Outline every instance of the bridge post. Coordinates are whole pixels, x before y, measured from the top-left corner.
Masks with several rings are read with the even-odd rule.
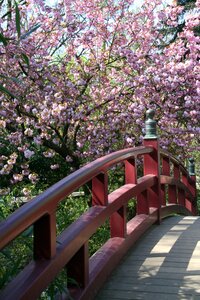
[[[185,206],[193,215],[197,215],[197,206],[196,199],[197,195],[196,186],[196,181],[195,170],[194,159],[192,158],[189,159],[188,169],[188,173],[186,172],[182,174],[182,181],[188,188],[193,196],[193,200],[190,199],[187,192],[184,192],[185,199],[184,200]]]
[[[188,169],[191,180],[191,182],[189,184],[189,188],[194,198],[194,200],[192,204],[191,210],[194,215],[197,215],[197,202],[196,204],[197,197],[196,182],[195,167],[195,163],[193,158],[189,158],[189,162]]]
[[[161,159],[162,171],[162,175],[170,176],[170,161],[169,157],[165,157],[165,156],[161,158],[162,160]],[[167,192],[165,184],[161,184],[161,204],[162,206],[166,206],[166,194],[168,191]]]
[[[155,149],[152,153],[144,155],[144,176],[150,174],[156,175],[157,177],[157,181],[156,185],[149,189],[148,188],[147,195],[147,200],[149,204],[149,208],[156,208],[158,213],[158,223],[162,222],[161,221],[160,211],[161,207],[161,198],[160,177],[160,160],[159,139],[156,130],[157,123],[154,119],[155,111],[151,109],[150,109],[146,112],[146,116],[147,118],[145,124],[146,133],[144,137],[144,141],[143,142],[144,146],[151,146]]]

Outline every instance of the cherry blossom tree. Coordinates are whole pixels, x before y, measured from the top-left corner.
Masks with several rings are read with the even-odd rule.
[[[7,186],[20,186],[24,195],[29,196],[31,182],[34,186],[38,184],[49,185],[96,157],[123,147],[139,145],[142,140],[146,109],[155,107],[162,146],[178,155],[187,156],[197,148],[200,130],[199,123],[200,74],[199,59],[199,36],[195,34],[193,28],[198,25],[199,17],[198,10],[186,16],[184,29],[177,34],[176,39],[166,47],[160,47],[168,37],[162,32],[163,24],[176,27],[178,18],[184,7],[176,4],[164,5],[161,0],[145,1],[137,10],[133,0],[75,0],[58,1],[55,6],[50,7],[41,0],[28,0],[23,2],[9,1],[9,10],[3,7],[0,22],[0,55],[1,59],[0,74],[0,159],[1,193],[7,193]],[[200,0],[194,4],[199,8]]]

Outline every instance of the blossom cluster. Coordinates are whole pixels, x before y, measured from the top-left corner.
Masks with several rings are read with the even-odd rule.
[[[155,108],[161,143],[164,148],[173,150],[175,154],[185,156],[191,155],[191,149],[198,140],[200,129],[200,93],[199,36],[195,34],[193,27],[198,25],[199,18],[198,9],[186,16],[185,25],[174,41],[168,43],[169,36],[165,34],[164,25],[176,29],[183,7],[176,4],[164,6],[161,0],[151,1],[144,1],[140,8],[136,8],[134,1],[122,0],[97,1],[93,0],[59,1],[52,7],[39,0],[30,0],[19,6],[6,18],[1,15],[0,28],[2,35],[0,42],[1,67],[0,74],[0,129],[1,133],[0,154],[0,176],[8,176],[9,183],[17,184],[24,180],[35,183],[42,178],[32,168],[32,161],[38,156],[51,160],[50,168],[53,172],[60,168],[61,163],[68,165],[70,170],[77,168],[87,160],[92,160],[96,157],[123,147],[140,145],[144,134],[145,111],[151,107]],[[167,46],[161,48],[165,40]],[[16,15],[18,8],[20,20]],[[195,6],[199,9],[199,0]],[[29,192],[25,188],[24,195]]]

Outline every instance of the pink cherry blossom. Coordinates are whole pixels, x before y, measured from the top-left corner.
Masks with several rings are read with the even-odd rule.
[[[9,18],[1,18],[6,11],[0,12],[0,29],[4,38],[0,45],[1,66],[0,75],[0,102],[0,118],[1,142],[0,149],[0,176],[7,176],[14,185],[20,182],[19,178],[34,183],[38,180],[43,180],[42,175],[36,173],[34,164],[37,159],[48,164],[48,168],[63,170],[63,177],[70,170],[77,169],[87,161],[120,148],[141,144],[144,131],[145,113],[148,108],[155,108],[161,146],[185,157],[190,156],[198,143],[199,133],[200,80],[199,47],[200,38],[193,29],[199,22],[199,0],[196,1],[194,10],[185,16],[185,24],[174,40],[168,43],[171,38],[163,29],[167,25],[173,31],[182,17],[184,7],[175,3],[164,6],[161,0],[150,1],[144,0],[137,9],[133,1],[127,0],[92,1],[84,0],[60,0],[52,7],[39,0],[28,0],[26,5],[20,4],[20,37],[16,27],[15,8]],[[11,153],[16,153],[16,157],[11,157]],[[8,144],[10,150],[6,152]],[[66,168],[61,168],[62,163]]]

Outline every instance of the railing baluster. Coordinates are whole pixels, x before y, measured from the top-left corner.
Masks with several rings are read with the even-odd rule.
[[[194,160],[195,159],[191,158],[189,160],[189,174],[192,181],[190,181],[189,188],[195,200],[193,201],[192,206],[192,212],[195,216],[197,213],[197,201],[196,203],[197,197],[196,180],[195,169],[195,165]]]
[[[87,285],[89,281],[89,259],[88,246],[88,242],[86,242],[72,258],[68,263],[66,266],[67,271],[67,275],[71,282],[71,283],[68,284],[68,287],[79,288],[85,288]]]
[[[179,188],[178,187],[177,196],[177,201],[179,205],[185,206],[185,191],[183,189]],[[179,177],[177,178],[181,181],[183,176],[182,171],[181,173],[182,168],[179,164],[179,173],[176,175],[175,173],[175,178]]]
[[[110,229],[111,237],[125,237],[127,233],[126,224],[127,209],[127,205],[125,204],[116,212],[110,217]],[[137,182],[137,170],[136,163],[135,159],[132,158],[128,160],[125,160],[125,182],[126,184],[135,183]]]
[[[148,216],[149,212],[149,208],[148,197],[148,193],[149,191],[147,190],[143,192],[137,197],[137,215],[142,214],[147,214]]]
[[[92,179],[92,205],[98,205],[107,206],[108,202],[108,176],[107,172],[105,173],[101,173]]]
[[[185,191],[182,189],[178,189],[178,204],[184,206],[185,206]]]
[[[127,205],[123,205],[119,210],[111,215],[110,220],[110,229],[111,237],[121,237],[125,238],[126,236],[127,231],[126,228],[126,216],[127,208],[126,210]]]
[[[168,176],[170,176],[170,161],[169,157],[162,157],[162,174]],[[167,193],[166,187],[163,183],[161,186],[161,204],[164,206],[166,206],[166,195],[167,197],[166,193]]]
[[[187,193],[185,193],[185,207],[190,211],[192,211],[192,204],[190,200],[187,195]],[[182,176],[182,181],[185,185],[185,186],[189,188],[188,174],[184,173]]]
[[[180,179],[180,169],[179,165],[175,163],[174,166],[174,178],[178,180]]]
[[[168,188],[169,197],[168,202],[170,204],[177,204],[177,192],[176,185],[170,185]],[[173,176],[175,179],[179,179],[178,176],[179,176],[178,173],[178,168],[177,164],[173,163]]]
[[[131,183],[136,184],[137,182],[137,168],[136,159],[130,159],[125,161],[125,183],[127,184]]]
[[[163,157],[162,162],[162,174],[165,175],[170,176],[170,161],[169,157]]]
[[[34,249],[34,259],[38,259],[43,258],[50,259],[54,257],[56,253],[56,213],[54,210],[51,214],[47,214],[40,218],[34,225],[34,241],[33,245]]]

